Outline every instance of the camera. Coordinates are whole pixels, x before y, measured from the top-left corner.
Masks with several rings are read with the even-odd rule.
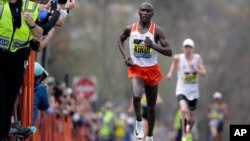
[[[61,4],[66,4],[67,0],[58,0],[58,3]]]
[[[57,10],[57,5],[58,1],[56,0],[51,0],[51,11],[53,11]]]
[[[51,9],[52,11],[57,9],[57,4],[66,4],[67,0],[51,0]]]

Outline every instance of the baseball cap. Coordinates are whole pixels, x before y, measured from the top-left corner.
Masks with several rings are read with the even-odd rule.
[[[215,92],[213,96],[214,99],[221,99],[222,98],[222,94],[219,92]]]
[[[192,39],[188,38],[184,40],[183,43],[183,47],[187,46],[188,45],[192,47],[193,49],[195,46],[194,41]]]
[[[34,73],[35,77],[39,76],[40,75],[44,72],[44,68],[37,62],[35,62],[34,69]]]

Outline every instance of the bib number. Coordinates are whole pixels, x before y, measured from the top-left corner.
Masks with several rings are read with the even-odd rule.
[[[186,73],[184,74],[184,78],[183,79],[185,83],[197,83],[197,73],[195,72],[191,73]]]
[[[151,48],[142,43],[140,43],[144,41],[142,40],[135,39],[134,41],[133,50],[134,53],[133,53],[136,58],[150,58],[151,56]]]

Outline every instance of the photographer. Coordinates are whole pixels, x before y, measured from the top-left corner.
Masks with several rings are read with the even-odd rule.
[[[35,51],[39,51],[46,47],[46,46],[48,43],[52,38],[54,34],[54,30],[53,27],[56,26],[62,26],[64,23],[68,14],[69,10],[73,9],[74,7],[75,1],[73,0],[59,0],[57,3],[57,0],[49,0],[46,5],[41,5],[39,8],[38,20],[36,23],[43,28],[44,31],[43,36],[44,34],[44,39],[40,41],[39,42],[38,44],[34,44],[31,48]],[[64,9],[60,8],[61,7],[57,5],[59,4],[65,4]]]
[[[44,29],[44,34],[42,35],[46,35],[50,30],[51,29],[56,25],[57,26],[62,26],[70,10],[74,8],[75,1],[73,0],[55,0],[51,0],[45,5],[41,5],[39,9],[39,20],[38,24]],[[65,4],[64,9],[63,9],[58,5],[61,4]]]

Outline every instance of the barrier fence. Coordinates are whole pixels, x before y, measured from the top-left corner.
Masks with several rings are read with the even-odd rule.
[[[72,118],[69,116],[59,117],[55,115],[51,115],[43,114],[40,118],[39,122],[37,125],[38,130],[33,136],[33,141],[88,141],[86,138],[87,128],[83,127],[78,128],[74,129],[73,126]]]
[[[79,127],[73,128],[73,122],[71,116],[57,117],[59,116],[54,115],[40,114],[37,125],[37,130],[34,134],[29,137],[25,139],[20,139],[23,141],[88,141],[85,134],[89,131],[86,127]],[[20,103],[19,101],[20,106],[21,124],[24,128],[25,127],[32,125],[33,104],[34,86],[34,72],[35,52],[33,51],[32,50],[29,58],[27,67],[25,71],[25,76],[22,88],[22,93],[20,97]]]

